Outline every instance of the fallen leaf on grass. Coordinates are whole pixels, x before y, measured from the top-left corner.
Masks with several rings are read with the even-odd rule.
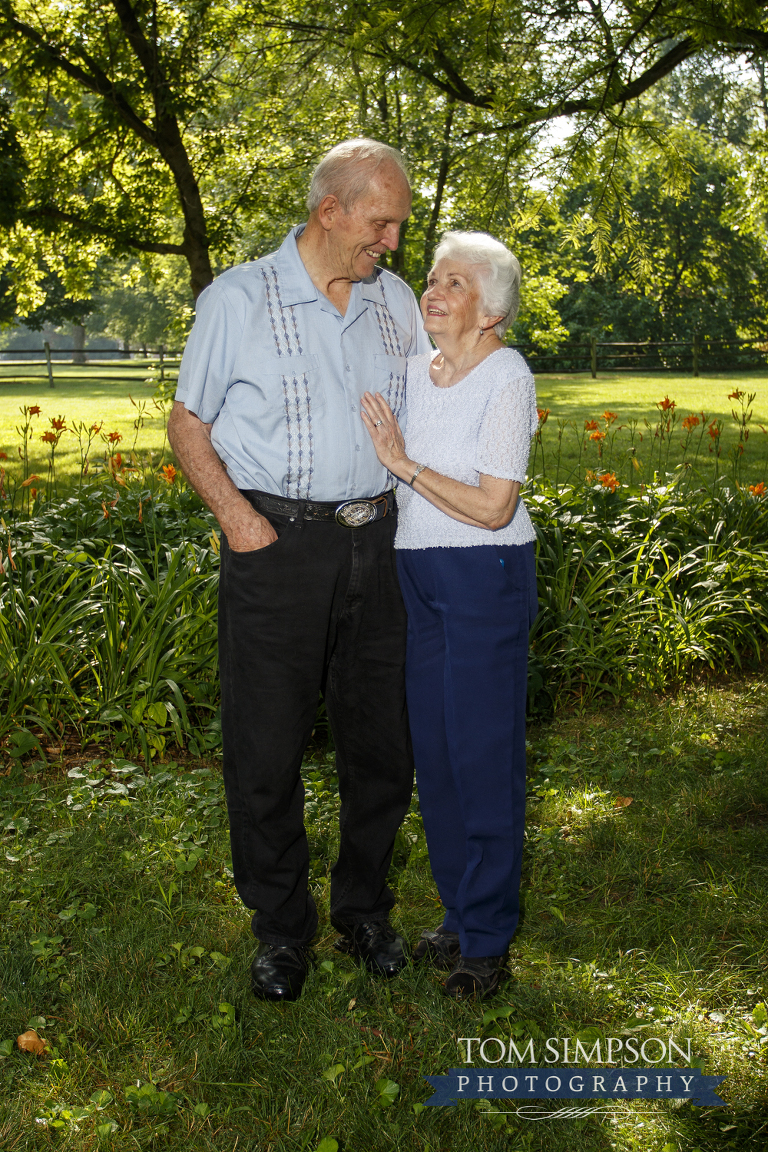
[[[36,1030],[30,1029],[17,1037],[17,1044],[20,1050],[30,1052],[36,1055],[44,1055],[48,1046],[47,1041],[39,1036]]]
[[[618,796],[614,802],[614,808],[623,808],[628,806],[633,803],[633,797]]]

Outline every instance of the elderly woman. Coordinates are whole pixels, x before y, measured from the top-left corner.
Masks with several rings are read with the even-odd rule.
[[[438,246],[421,304],[424,326],[439,350],[408,362],[405,437],[382,395],[365,393],[363,417],[381,462],[402,482],[397,491],[399,519],[396,541],[398,572],[408,615],[407,694],[419,794],[433,874],[445,909],[443,924],[423,933],[414,955],[450,970],[444,989],[449,996],[488,996],[496,990],[518,920],[525,803],[525,712],[529,629],[536,612],[533,526],[519,495],[538,418],[533,378],[521,356],[501,342],[518,311],[520,272],[517,260],[503,245],[485,233],[448,232]]]

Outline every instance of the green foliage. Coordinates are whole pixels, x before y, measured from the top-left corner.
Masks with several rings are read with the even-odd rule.
[[[17,522],[6,535],[6,569],[0,591],[0,690],[4,702],[2,727],[20,749],[25,736],[18,732],[31,721],[50,733],[60,722],[126,749],[140,748],[146,759],[162,754],[169,740],[199,752],[218,744],[215,668],[216,557],[211,519],[193,496],[170,489],[147,500],[148,493],[139,486],[123,490],[119,513],[107,508],[100,489],[89,489],[61,505],[49,505],[38,517]]]
[[[597,488],[534,491],[528,506],[538,530],[537,570],[541,611],[532,633],[534,668],[538,670],[553,701],[562,694],[589,699],[601,693],[617,696],[640,686],[662,688],[682,682],[696,669],[723,671],[744,661],[760,661],[768,635],[768,503],[727,491],[682,493],[673,485],[658,485],[639,495],[624,495]]]
[[[614,198],[605,214],[605,248],[599,261],[590,234],[574,237],[577,249],[571,261],[582,273],[577,277],[557,253],[551,256],[571,290],[555,304],[571,339],[582,340],[592,335],[609,340],[690,341],[695,333],[706,339],[764,338],[768,330],[768,298],[765,293],[768,271],[763,221],[753,215],[753,197],[742,166],[731,148],[715,147],[690,130],[676,135],[675,144],[689,169],[684,196],[670,188],[664,156],[635,154],[620,197]],[[561,208],[563,221],[575,221],[596,190],[586,184],[568,191]],[[645,254],[641,270],[633,258],[641,246]],[[627,213],[634,219],[632,235],[625,228]]]
[[[766,52],[765,7],[748,0],[727,5],[647,1],[606,5],[519,0],[498,4],[437,0],[393,6],[386,0],[329,2],[320,9],[304,0],[140,6],[106,2],[61,4],[8,0],[0,22],[0,49],[11,116],[5,152],[18,156],[13,181],[24,179],[23,193],[12,192],[5,247],[8,272],[22,314],[43,305],[47,272],[83,298],[101,256],[144,253],[184,257],[195,296],[223,263],[270,250],[301,216],[309,166],[331,143],[364,132],[403,148],[414,164],[415,216],[391,265],[418,286],[443,226],[480,227],[513,237],[516,217],[564,181],[592,189],[569,226],[574,236],[586,236],[600,268],[607,266],[616,234],[635,274],[648,267],[651,253],[622,187],[635,148],[651,144],[660,150],[670,185],[682,189],[686,170],[666,126],[638,101],[687,63],[709,83],[709,104],[722,92],[721,64],[736,60],[760,66]],[[548,269],[531,288],[531,317],[538,332],[559,292]],[[741,106],[733,139],[750,138],[764,154],[749,108]],[[546,131],[558,122],[568,124],[568,135]]]

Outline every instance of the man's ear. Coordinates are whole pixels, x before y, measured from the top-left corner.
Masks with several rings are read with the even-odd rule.
[[[323,198],[318,208],[317,213],[318,220],[323,230],[330,231],[334,224],[335,220],[342,211],[342,206],[337,196],[330,194]]]

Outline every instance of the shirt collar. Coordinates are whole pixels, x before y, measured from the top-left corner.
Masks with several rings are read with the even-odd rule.
[[[287,306],[318,300],[319,294],[305,267],[298,250],[297,241],[306,226],[303,224],[291,229],[273,258],[274,263],[280,270],[280,292],[283,304]]]
[[[283,304],[289,306],[318,300],[320,295],[304,265],[298,250],[297,241],[306,225],[301,224],[290,231],[273,258],[273,262],[278,266],[281,276],[281,295]],[[353,283],[353,294],[357,290],[363,300],[382,305],[386,302],[379,281],[379,274],[377,270],[371,279]]]

